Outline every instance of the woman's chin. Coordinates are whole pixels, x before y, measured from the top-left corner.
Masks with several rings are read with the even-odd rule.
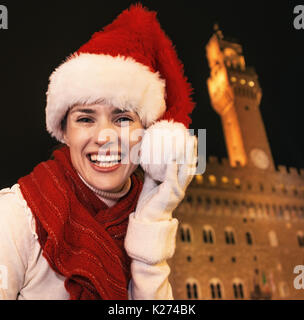
[[[103,183],[98,182],[94,181],[93,180],[90,184],[95,188],[102,191],[107,192],[119,192],[122,188],[124,184],[113,181],[105,182],[104,180]]]

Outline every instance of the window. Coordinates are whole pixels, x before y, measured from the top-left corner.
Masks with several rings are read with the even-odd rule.
[[[248,245],[252,245],[252,237],[250,232],[246,232],[246,241]]]
[[[193,279],[189,279],[186,284],[186,288],[187,296],[188,299],[198,299],[199,297],[198,291],[198,286],[197,281]]]
[[[200,204],[202,203],[202,199],[200,195],[198,196],[197,197],[197,203]]]
[[[211,200],[208,196],[206,199],[206,205],[205,206],[206,210],[209,210],[211,206]]]
[[[187,197],[187,202],[191,204],[192,204],[192,197],[193,196],[189,195]]]
[[[234,207],[238,207],[239,205],[239,204],[237,200],[233,200],[232,203]]]
[[[209,175],[209,181],[210,185],[215,186],[216,184],[216,177],[213,175]]]
[[[222,287],[220,281],[218,279],[214,279],[210,281],[210,288],[211,298],[214,299],[222,299],[223,296],[222,291]]]
[[[286,194],[287,192],[286,186],[283,184],[282,185],[281,183],[280,188],[282,192],[282,193]]]
[[[297,196],[298,195],[298,191],[296,187],[297,186],[292,185],[291,188],[291,189],[293,192],[294,196]]]
[[[234,181],[235,186],[237,189],[241,189],[240,188],[241,183],[239,178],[235,178]]]
[[[190,227],[188,226],[182,225],[180,229],[180,234],[182,243],[183,242],[189,242],[190,244],[191,240],[191,234]]]
[[[254,87],[255,84],[254,81],[249,81],[248,84],[250,87]]]
[[[268,233],[270,244],[273,247],[277,247],[278,245],[278,240],[275,232],[273,230]]]
[[[235,244],[235,243],[234,230],[233,232],[232,228],[228,227],[225,230],[225,236],[226,244]]]
[[[230,78],[231,82],[236,82],[237,80],[237,78],[233,76]]]
[[[227,184],[229,181],[229,179],[225,176],[223,176],[222,179],[221,179],[223,184]]]
[[[264,191],[264,187],[262,183],[260,183],[260,191],[263,192]]]
[[[203,242],[206,243],[208,243],[213,244],[214,242],[214,233],[213,229],[209,226],[204,226],[203,228],[203,232],[202,234],[203,238]]]
[[[304,235],[302,231],[298,231],[297,234],[298,243],[300,247],[304,247]]]
[[[265,209],[266,207],[266,213],[268,217],[270,214],[270,208],[269,204],[266,204]]]
[[[242,282],[238,279],[235,279],[233,282],[233,288],[234,298],[237,299],[243,299],[244,297],[244,293],[243,286]]]
[[[283,216],[284,211],[282,206],[280,204],[279,209],[279,210],[278,214],[281,219]]]
[[[203,176],[201,175],[197,175],[196,174],[195,179],[198,184],[202,184],[203,182]]]

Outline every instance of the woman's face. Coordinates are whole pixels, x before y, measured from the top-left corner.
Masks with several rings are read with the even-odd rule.
[[[114,107],[101,104],[95,104],[93,105],[76,105],[71,108],[68,113],[64,137],[66,143],[70,148],[71,160],[74,167],[78,172],[88,183],[94,187],[104,191],[117,192],[121,190],[127,180],[137,167],[138,160],[132,162],[130,154],[139,149],[140,142],[143,131],[143,127],[137,114],[129,111],[122,111]]]

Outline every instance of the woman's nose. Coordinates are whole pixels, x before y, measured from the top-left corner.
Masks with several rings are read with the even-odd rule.
[[[109,121],[101,121],[96,128],[94,135],[94,139],[96,144],[100,146],[106,147],[108,144],[112,144],[116,142],[118,139],[117,133],[113,124]]]

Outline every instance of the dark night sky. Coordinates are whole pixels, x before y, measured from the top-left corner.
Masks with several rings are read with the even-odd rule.
[[[158,20],[175,45],[179,56],[185,66],[185,72],[194,87],[193,98],[197,105],[193,115],[192,128],[207,128],[207,155],[227,156],[220,119],[211,107],[206,86],[206,81],[209,71],[205,54],[205,46],[213,31],[214,22],[218,22],[225,36],[237,38],[243,46],[246,63],[255,67],[263,92],[261,110],[272,150],[275,163],[304,168],[304,143],[302,139],[302,112],[304,96],[304,30],[295,30],[293,26],[293,7],[302,1],[217,1],[179,0],[173,1],[143,0],[142,3],[151,9],[158,11]],[[30,172],[34,165],[49,157],[51,147],[57,143],[45,132],[45,95],[49,76],[62,60],[88,40],[92,34],[111,22],[124,9],[137,1],[86,1],[81,5],[74,1],[44,1],[40,3],[32,1],[11,1],[0,0],[0,4],[7,6],[9,14],[9,30],[0,30],[0,90],[1,122],[0,133],[1,141],[0,188],[12,185],[20,177]]]

